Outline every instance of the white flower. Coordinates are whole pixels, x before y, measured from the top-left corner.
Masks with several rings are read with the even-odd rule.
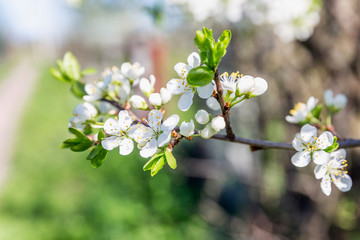
[[[201,109],[200,111],[199,109],[195,115],[195,117],[196,121],[200,124],[204,124],[203,125],[208,123],[209,121],[209,113],[205,110]]]
[[[95,101],[101,99],[104,95],[105,94],[104,90],[104,82],[97,82],[96,84],[94,83],[89,83],[85,84],[85,90],[88,95],[84,95],[83,98],[86,101]]]
[[[141,78],[140,80],[139,87],[143,94],[147,97],[149,97],[154,91],[154,87],[156,79],[155,79],[154,75],[150,75],[150,80],[149,80],[145,78]]]
[[[249,98],[250,98],[261,95],[262,94],[267,90],[268,86],[267,81],[259,77],[254,78],[254,77],[247,75],[242,77],[237,81],[237,90],[239,95],[245,94]]]
[[[150,104],[156,107],[160,107],[162,104],[162,99],[160,94],[158,93],[153,93],[149,96],[149,100]]]
[[[307,102],[306,104],[301,102],[297,103],[294,107],[294,109],[290,110],[290,113],[291,115],[286,116],[286,121],[288,121],[290,123],[298,123],[304,121],[315,107],[318,101],[319,100],[313,97],[310,97]]]
[[[334,138],[330,132],[326,131],[317,137],[317,128],[307,124],[301,128],[301,132],[296,134],[292,142],[292,146],[298,151],[291,159],[293,164],[298,167],[303,167],[307,166],[312,158],[315,164],[322,164],[327,163],[330,157],[329,153],[325,152],[324,149],[325,149],[333,144]]]
[[[74,110],[73,111],[74,118],[76,119],[75,121],[81,122],[85,122],[86,120],[90,120],[94,118],[97,114],[97,111],[95,107],[91,103],[85,102],[81,104],[77,104]]]
[[[144,110],[148,109],[148,106],[145,100],[145,99],[138,95],[133,95],[129,100],[129,101],[133,108],[138,109]]]
[[[324,98],[326,106],[330,108],[334,111],[338,111],[345,107],[347,103],[347,97],[343,94],[339,94],[334,97],[332,90],[328,89],[329,90],[326,90],[324,94]]]
[[[125,77],[117,67],[112,67],[111,69],[109,68],[105,69],[103,73],[102,72],[103,78],[103,87],[102,87],[104,90],[111,98],[116,99],[118,98],[119,103],[123,103],[128,99],[131,89],[130,81]]]
[[[338,189],[343,192],[349,191],[352,186],[352,180],[345,169],[348,165],[345,159],[346,155],[346,151],[344,149],[340,149],[331,153],[330,152],[330,157],[329,161],[324,164],[316,166],[314,170],[315,177],[322,180],[320,185],[323,193],[328,196],[331,194],[331,182],[333,182]]]
[[[170,142],[171,138],[171,133],[179,121],[179,116],[176,114],[171,115],[170,117],[161,124],[161,121],[163,117],[161,112],[157,110],[152,110],[148,115],[148,123],[149,127],[144,127],[146,126],[140,124],[135,132],[134,139],[138,144],[141,149],[140,151],[140,155],[145,158],[153,156],[156,152],[158,148],[165,146]]]
[[[203,87],[194,87],[188,84],[186,80],[187,75],[189,71],[193,68],[200,66],[201,62],[200,57],[197,53],[193,52],[189,56],[187,60],[189,64],[181,63],[177,63],[174,68],[174,69],[180,77],[180,79],[171,79],[167,84],[167,89],[174,95],[182,94],[177,105],[181,111],[187,111],[191,106],[193,102],[194,93],[197,92],[200,98],[207,99],[212,95],[214,88],[213,84],[211,83]]]
[[[225,100],[225,102],[226,102],[235,97],[235,93],[237,88],[237,83],[239,75],[239,73],[238,72],[230,74],[230,75],[226,72],[220,76],[220,79],[223,90],[223,94],[224,98],[230,98]]]
[[[145,72],[145,68],[141,66],[138,62],[136,62],[133,64],[126,62],[121,65],[121,72],[132,84],[133,82],[135,86],[136,85],[138,78]]]
[[[189,137],[193,135],[194,134],[194,130],[195,128],[193,120],[191,118],[190,122],[183,121],[180,126],[180,134],[186,137]]]
[[[217,133],[211,126],[210,122],[209,125],[208,123],[204,129],[200,131],[200,136],[203,138],[208,139],[212,137],[213,135]]]
[[[107,150],[111,150],[119,146],[119,153],[122,155],[126,155],[130,154],[133,150],[134,144],[132,140],[134,132],[135,132],[137,126],[131,126],[134,120],[131,118],[126,110],[119,111],[118,120],[111,118],[105,121],[104,126],[104,130],[107,134],[112,136],[106,138],[101,141],[102,147]]]
[[[171,100],[172,96],[171,92],[166,88],[162,88],[160,89],[160,93],[162,100],[163,104],[165,104],[169,102]]]
[[[221,108],[220,104],[219,103],[216,98],[212,97],[211,97],[207,99],[206,102],[207,106],[211,109],[215,111],[220,110]]]
[[[217,132],[218,132],[225,128],[225,124],[226,125],[223,117],[219,116],[218,116],[213,119],[212,119],[211,123],[211,127]]]

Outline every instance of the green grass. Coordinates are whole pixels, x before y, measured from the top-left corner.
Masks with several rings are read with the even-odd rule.
[[[99,169],[93,169],[86,159],[86,153],[75,153],[68,150],[59,149],[60,142],[72,136],[67,132],[67,123],[73,109],[79,101],[70,96],[68,86],[51,79],[46,68],[38,84],[34,97],[27,107],[24,116],[16,143],[15,155],[11,163],[11,170],[0,199],[0,240],[25,239],[140,239],[205,239],[211,234],[205,223],[196,215],[197,202],[183,183],[185,179],[167,167],[153,179],[148,172],[143,172],[142,167],[146,160],[141,158],[135,153],[128,157],[121,157],[116,150],[112,152]]]

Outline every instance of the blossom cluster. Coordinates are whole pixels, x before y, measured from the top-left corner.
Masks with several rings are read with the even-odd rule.
[[[306,104],[301,102],[296,104],[294,108],[290,112],[291,115],[286,116],[286,120],[291,123],[298,123],[303,125],[300,132],[296,134],[291,144],[297,152],[292,156],[291,161],[296,167],[306,167],[312,160],[316,166],[314,172],[316,179],[321,179],[321,189],[324,194],[328,196],[331,194],[331,181],[341,191],[345,192],[350,190],[352,186],[352,181],[346,170],[348,164],[346,158],[346,151],[343,149],[338,149],[337,138],[327,129],[333,129],[331,122],[331,115],[339,111],[347,104],[347,99],[342,93],[334,97],[332,90],[327,90],[324,94],[325,105],[327,109],[326,116],[327,121],[322,123],[320,116],[322,109],[322,105],[318,105],[319,100],[311,96]],[[309,124],[316,124],[319,129],[326,130],[319,136],[317,136],[317,128]]]

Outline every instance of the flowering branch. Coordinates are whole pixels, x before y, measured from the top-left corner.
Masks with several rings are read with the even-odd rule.
[[[230,124],[230,108],[224,102],[223,93],[223,89],[221,85],[219,73],[218,69],[215,70],[214,78],[216,86],[216,92],[217,90],[216,97],[218,102],[219,102],[221,109],[223,118],[224,118],[226,126],[226,130],[227,134],[226,137],[231,141],[233,141],[235,138],[235,134],[234,134]]]

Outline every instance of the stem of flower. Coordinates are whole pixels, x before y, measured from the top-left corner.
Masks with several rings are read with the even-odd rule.
[[[234,140],[235,136],[235,135],[232,130],[230,123],[230,107],[225,105],[223,97],[223,89],[221,85],[219,73],[218,69],[215,70],[214,78],[216,86],[217,94],[217,101],[219,102],[221,109],[222,113],[222,117],[224,118],[226,125],[227,138],[230,140]]]

